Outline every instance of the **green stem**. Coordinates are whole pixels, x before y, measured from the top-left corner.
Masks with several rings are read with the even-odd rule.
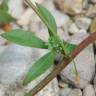
[[[63,50],[64,54],[63,54],[66,58],[67,54],[67,53],[65,49],[65,46],[62,40],[61,42],[61,46]]]
[[[73,62],[75,70],[76,76],[78,76],[78,70],[77,69],[75,60],[73,60]]]

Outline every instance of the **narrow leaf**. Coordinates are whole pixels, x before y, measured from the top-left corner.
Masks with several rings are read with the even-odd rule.
[[[11,22],[16,20],[10,15],[6,12],[0,10],[0,24],[6,24],[10,22]]]
[[[0,9],[4,11],[8,12],[8,0],[3,0],[1,6],[0,4]]]
[[[37,4],[36,2],[37,9],[39,13],[42,17],[43,18],[45,23],[47,23],[48,27],[47,25],[49,33],[51,35],[57,34],[57,27],[56,22],[54,18],[50,12],[44,7],[40,4]]]
[[[50,52],[48,53],[42,57],[32,66],[27,74],[23,84],[25,85],[29,83],[30,82],[35,79],[42,74],[47,70],[48,70],[53,63],[56,55],[55,52]]]
[[[13,30],[10,32],[3,33],[1,36],[8,40],[21,45],[31,47],[38,48],[42,48],[46,49],[47,47],[46,43],[42,40],[34,35],[32,32],[29,32],[19,29],[15,30]]]
[[[71,53],[76,46],[75,44],[71,44],[66,42],[64,45],[65,46],[65,50],[67,54],[67,55]]]

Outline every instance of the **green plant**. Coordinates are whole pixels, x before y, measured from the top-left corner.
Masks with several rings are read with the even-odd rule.
[[[56,56],[56,53],[60,53],[64,55],[64,58],[68,58],[72,59],[69,56],[70,52],[77,46],[68,43],[60,39],[60,38],[57,33],[57,26],[54,18],[48,10],[46,9],[41,5],[36,3],[36,7],[32,4],[31,4],[33,9],[38,15],[45,24],[47,27],[49,31],[49,38],[48,42],[45,42],[39,38],[34,35],[32,34],[34,33],[29,32],[19,29],[13,30],[10,32],[2,34],[1,36],[11,41],[21,45],[26,46],[37,48],[49,49],[51,51],[45,55],[36,62],[30,69],[24,81],[24,85],[28,84],[29,83],[47,70],[48,70],[48,69],[53,63]]]
[[[8,5],[8,0],[3,0],[3,1],[0,6],[0,25],[6,24],[11,22],[16,20],[14,19],[16,18],[13,18],[8,12],[8,8],[9,10]]]
[[[63,59],[60,65],[59,63],[55,68],[43,81],[43,84],[42,82],[33,89],[27,94],[25,95],[28,96],[35,95],[35,93],[36,93],[41,89],[51,80],[64,68],[72,61],[81,50],[91,42],[92,42],[92,40],[95,40],[95,37],[90,39],[93,39],[91,40],[89,40],[89,37],[88,40],[83,42],[78,46],[68,43],[63,40],[58,36],[57,27],[54,17],[51,14],[51,13],[40,4],[37,4],[37,2],[35,7],[29,0],[26,0],[27,4],[31,6],[33,10],[34,10],[44,23],[48,29],[49,35],[49,37],[48,42],[45,42],[36,36],[32,33],[25,31],[21,29],[12,30],[11,32],[1,34],[1,36],[7,39],[8,40],[21,45],[31,47],[38,48],[47,49],[50,51],[47,54],[42,57],[37,61],[36,62],[30,69],[26,76],[25,81],[24,79],[23,85],[25,85],[29,83],[33,80],[35,79],[42,74],[51,67],[53,63],[57,53],[59,53],[63,54]],[[78,78],[78,73],[75,65],[76,75]],[[94,35],[90,36],[92,37]],[[84,46],[83,43],[85,44]],[[77,50],[79,51],[76,51]]]
[[[37,14],[41,19],[47,27],[48,28],[49,36],[48,42],[45,42],[39,38],[34,35],[33,34],[33,33],[25,31],[20,29],[12,30],[11,32],[5,33],[1,35],[3,37],[10,41],[14,42],[21,45],[26,46],[37,48],[49,49],[51,51],[49,52],[38,60],[30,69],[23,83],[25,85],[31,82],[31,81],[35,79],[42,74],[51,67],[53,63],[57,53],[60,53],[64,55],[63,59],[71,59],[71,57],[69,55],[76,46],[72,44],[70,44],[66,42],[63,39],[62,41],[58,35],[57,30],[57,26],[54,18],[48,10],[46,9],[41,5],[36,3],[36,6],[35,6],[31,3],[30,3],[32,8]],[[3,8],[5,9],[3,10],[7,10],[7,6]]]

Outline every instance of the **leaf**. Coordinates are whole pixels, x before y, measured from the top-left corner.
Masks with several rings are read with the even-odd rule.
[[[65,46],[65,50],[67,54],[70,54],[76,46],[75,44],[71,44],[66,42],[64,45]]]
[[[11,22],[16,20],[10,15],[6,12],[0,10],[0,24],[6,24],[10,22]]]
[[[21,45],[25,46],[38,48],[42,48],[46,49],[47,47],[47,46],[44,41],[35,36],[32,32],[28,32],[20,29],[15,29],[17,30],[13,30],[10,32],[5,33],[1,34],[1,36],[8,40]]]
[[[36,2],[37,9],[39,13],[42,17],[44,20],[46,24],[47,22],[48,27],[47,25],[49,33],[52,37],[52,34],[54,37],[54,34],[57,34],[57,27],[56,22],[54,18],[50,12],[44,7],[40,4],[37,4]]]
[[[1,6],[0,4],[0,9],[4,11],[8,12],[8,0],[3,0]]]
[[[25,79],[23,83],[25,85],[29,83],[30,82],[35,79],[42,74],[47,70],[48,70],[51,65],[53,64],[56,54],[55,52],[50,52],[48,53],[42,57],[32,66],[27,74]]]

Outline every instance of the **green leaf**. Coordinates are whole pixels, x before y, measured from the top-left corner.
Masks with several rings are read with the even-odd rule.
[[[29,32],[19,29],[15,30],[10,31],[12,32],[8,32],[1,34],[1,36],[8,40],[21,45],[31,47],[38,48],[42,48],[46,49],[47,47],[46,43],[42,40],[34,35],[32,32]]]
[[[57,35],[57,27],[56,22],[54,18],[50,12],[44,7],[40,4],[37,4],[36,2],[37,9],[39,13],[43,19],[46,24],[48,28],[49,34],[52,36],[54,36],[54,34]]]
[[[0,4],[0,9],[4,11],[8,12],[8,0],[3,0],[1,6]]]
[[[53,63],[55,58],[56,54],[55,52],[50,52],[48,53],[42,57],[32,66],[27,74],[25,79],[23,83],[25,85],[29,83],[33,80],[35,79],[42,74],[47,70],[48,70]]]
[[[16,20],[10,15],[6,12],[0,10],[0,24],[5,24],[11,22]]]
[[[71,44],[66,42],[64,45],[65,46],[65,50],[67,54],[70,54],[76,46],[75,44]]]

